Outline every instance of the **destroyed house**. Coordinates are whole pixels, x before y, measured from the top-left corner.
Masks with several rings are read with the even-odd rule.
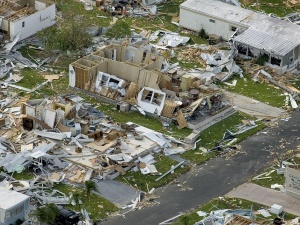
[[[164,107],[164,101],[167,95],[160,90],[160,86],[164,75],[159,71],[161,70],[164,58],[161,56],[155,55],[144,49],[138,49],[130,46],[110,45],[101,50],[80,59],[70,65],[69,72],[69,86],[85,90],[89,92],[96,93],[100,96],[118,101],[123,99],[129,101],[138,101],[143,107],[145,111],[160,115]]]
[[[203,28],[207,34],[220,36],[225,40],[232,40],[240,56],[248,58],[265,56],[266,64],[282,72],[292,70],[299,65],[300,49],[299,51],[300,41],[300,27],[295,24],[263,14],[215,0],[208,1],[202,0],[188,0],[180,5],[180,26],[198,32]]]
[[[46,0],[0,0],[0,31],[6,34],[11,41],[18,36],[18,40],[22,40],[35,34],[39,31],[55,24],[55,17],[56,11],[54,2]]]
[[[128,111],[129,105],[137,105],[140,112],[144,114],[146,113],[170,119],[176,119],[181,127],[190,126],[185,119],[194,118],[199,118],[200,113],[196,110],[207,104],[203,95],[207,95],[212,106],[204,112],[210,113],[211,111],[224,106],[219,100],[214,102],[210,90],[205,93],[201,92],[200,79],[185,72],[165,69],[164,57],[152,53],[145,47],[138,49],[131,46],[113,45],[109,45],[100,50],[82,58],[69,65],[69,86],[76,89],[83,91],[90,95],[100,98],[105,101],[121,104],[119,108],[128,108],[123,111]],[[204,104],[200,105],[204,100]],[[198,112],[199,116],[195,116]]]
[[[159,89],[159,84],[163,76],[159,72],[162,66],[163,61],[163,57],[154,55],[144,50],[137,49],[129,46],[128,47],[119,45],[111,45],[103,49],[76,61],[70,65],[69,72],[69,78],[70,76],[69,84],[70,86],[91,91],[104,92],[109,91],[110,88],[115,90],[120,89],[125,85],[125,80],[128,82],[133,82],[137,84],[137,86],[141,88],[145,86],[150,87],[155,89]],[[107,89],[100,87],[104,83]]]

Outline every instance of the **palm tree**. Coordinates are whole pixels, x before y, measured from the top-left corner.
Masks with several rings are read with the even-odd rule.
[[[30,217],[34,218],[41,224],[46,224],[53,223],[58,215],[60,210],[58,208],[55,204],[51,203],[52,204],[47,204],[44,206],[37,208],[33,211],[30,213]]]
[[[73,193],[73,198],[75,202],[77,208],[78,205],[79,206],[80,199],[81,193],[77,191]]]
[[[89,199],[90,195],[90,194],[92,190],[96,190],[96,184],[92,181],[85,181],[85,184],[86,194]]]

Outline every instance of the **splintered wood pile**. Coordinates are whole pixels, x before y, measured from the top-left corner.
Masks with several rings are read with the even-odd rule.
[[[287,0],[285,1],[286,7],[290,8],[300,6],[300,1],[298,0]]]
[[[244,71],[244,73],[245,73],[249,74],[252,78],[261,70],[263,70],[270,74],[275,81],[282,84],[287,83],[291,81],[299,79],[298,78],[298,76],[294,74],[287,72],[283,73],[285,74],[280,74],[273,69],[267,66],[262,66],[255,64],[251,61],[246,61],[240,60],[239,63]],[[257,78],[259,82],[265,83],[269,83],[265,76],[259,75]]]
[[[188,47],[184,49],[180,52],[178,54],[178,60],[183,61],[185,61],[191,63],[195,63],[199,64],[199,67],[204,68],[206,67],[206,62],[200,57],[201,53],[207,53],[211,54],[217,50],[217,48],[210,46],[209,46],[207,50],[203,50],[199,48],[200,47],[194,48]]]

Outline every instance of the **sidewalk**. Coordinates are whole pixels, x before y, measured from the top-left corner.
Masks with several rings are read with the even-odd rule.
[[[251,183],[244,183],[226,194],[227,197],[233,197],[240,198],[248,200],[262,204],[271,207],[273,204],[277,204],[283,206],[283,210],[294,215],[299,216],[300,216],[300,199],[295,197],[289,196],[284,193],[268,188],[262,187],[258,185]]]

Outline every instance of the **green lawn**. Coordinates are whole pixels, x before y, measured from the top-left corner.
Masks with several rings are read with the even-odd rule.
[[[211,201],[190,212],[183,215],[175,222],[171,224],[174,225],[193,225],[197,222],[203,219],[205,217],[200,217],[197,213],[197,211],[203,211],[207,213],[209,213],[212,211],[222,209],[251,209],[252,207],[254,214],[256,210],[263,209],[268,209],[269,207],[253,202],[247,200],[235,198],[220,197],[218,198],[212,199]],[[277,217],[273,214],[271,218],[264,218],[262,215],[258,214],[255,216],[257,216],[256,221],[265,222],[270,220],[268,219],[270,219]],[[285,214],[285,219],[287,220],[295,218],[295,216],[290,214]],[[184,223],[184,221],[183,217],[187,217],[188,218],[184,220],[188,223]]]
[[[147,192],[153,188],[157,188],[162,186],[172,181],[177,177],[182,174],[187,172],[190,168],[189,166],[183,166],[175,169],[174,172],[169,174],[160,180],[158,181],[154,181],[160,176],[156,175],[154,176],[155,175],[148,174],[144,175],[139,171],[135,172],[131,171],[127,172],[124,176],[118,176],[117,180],[130,185],[139,189],[143,191]],[[179,163],[175,161],[166,156],[160,155],[158,155],[154,158],[158,161],[155,165],[158,171],[159,172],[163,174],[169,170],[170,170],[172,165],[174,166]]]
[[[58,80],[53,80],[52,83],[50,82],[41,87],[41,88],[30,94],[30,98],[32,99],[39,98],[43,98],[46,96],[53,96],[66,93],[70,93],[71,92],[68,87],[69,79],[68,74],[67,76],[65,72],[65,75],[61,76]],[[21,70],[21,74],[25,77],[20,81],[16,84],[16,85],[31,89],[33,89],[39,85],[40,84],[46,81],[43,77],[38,70],[34,70],[29,68],[26,68]],[[54,74],[50,72],[46,74]],[[22,97],[22,90],[20,93]],[[23,95],[25,94],[24,92]]]
[[[235,79],[237,80],[237,84],[233,87],[220,83],[218,84],[229,91],[235,92],[242,95],[253,98],[257,100],[268,104],[275,107],[280,107],[284,106],[284,104],[285,96],[279,96],[284,93],[283,92],[280,88],[278,88],[271,84],[262,83],[258,82],[254,82],[250,76],[246,74],[244,74],[244,78],[240,78],[238,75],[234,75],[228,82],[230,83],[231,81]]]
[[[261,179],[255,180],[251,179],[251,183],[252,182],[256,184],[267,188],[271,188],[271,185],[276,183],[282,185],[286,184],[285,183],[285,176],[282,174],[277,174],[276,168],[277,170],[278,168],[278,162],[276,159],[272,164],[273,166],[258,174],[256,176],[266,172],[271,172],[269,171],[276,170],[269,175],[265,175],[262,177],[271,177],[266,179]],[[290,159],[285,160],[288,161],[296,165],[300,165],[300,157],[297,157],[296,154],[299,153],[299,150],[295,151],[291,151],[292,156],[290,157],[286,157]]]
[[[116,206],[107,200],[96,194],[92,193],[91,193],[89,197],[86,194],[85,190],[77,188],[64,184],[60,183],[62,184],[56,184],[55,183],[54,188],[64,193],[69,196],[69,192],[76,193],[80,193],[80,199],[82,200],[83,204],[78,206],[68,205],[65,206],[76,211],[80,211],[80,207],[85,208],[90,215],[91,216],[89,217],[95,221],[99,221],[99,220],[107,217],[112,213],[116,212],[118,209]]]
[[[31,89],[35,87],[39,84],[43,83],[46,80],[40,74],[38,70],[27,68],[20,70],[22,76],[24,76],[22,80],[17,83],[18,86],[20,86]]]
[[[272,13],[280,17],[282,17],[290,13],[299,11],[300,9],[300,7],[294,7],[290,8],[286,6],[286,1],[284,0],[257,0],[259,1],[253,0],[242,0],[241,2],[243,3],[244,7],[249,7],[254,10],[259,11],[263,11],[266,13]],[[250,6],[252,5],[257,2],[260,4],[257,6]]]
[[[12,175],[13,178],[17,180],[32,180],[34,177],[33,173],[28,171],[29,170],[25,170],[20,173],[14,172]]]
[[[76,16],[84,16],[85,21],[87,26],[96,26],[100,27],[105,26],[109,26],[109,22],[110,22],[112,18],[109,14],[99,10],[95,7],[90,11],[88,11],[84,9],[84,5],[74,0],[57,0],[56,2],[58,10],[60,10],[64,13],[69,14]],[[109,18],[98,18],[97,15],[106,16]]]
[[[200,146],[209,149],[213,148],[217,143],[219,141],[223,138],[223,136],[227,129],[234,132],[236,130],[237,126],[242,124],[242,120],[253,119],[247,115],[237,112],[231,116],[226,118],[219,122],[213,125],[201,132],[200,137],[201,141],[197,145],[196,150],[191,150],[184,153],[180,156],[186,159],[190,160],[195,163],[199,164],[205,161],[211,157],[216,155],[216,153],[202,154],[201,150],[198,150]],[[244,133],[237,135],[237,143],[256,133],[265,127],[265,124],[261,122],[256,122],[258,126]]]
[[[283,174],[277,174],[276,169],[272,168],[269,168],[263,172],[269,172],[273,170],[276,170],[267,176],[272,178],[264,179],[253,180],[253,178],[251,181],[256,184],[267,188],[271,188],[271,185],[274,184],[284,185],[285,181],[285,178]],[[265,177],[264,175],[263,177]]]

